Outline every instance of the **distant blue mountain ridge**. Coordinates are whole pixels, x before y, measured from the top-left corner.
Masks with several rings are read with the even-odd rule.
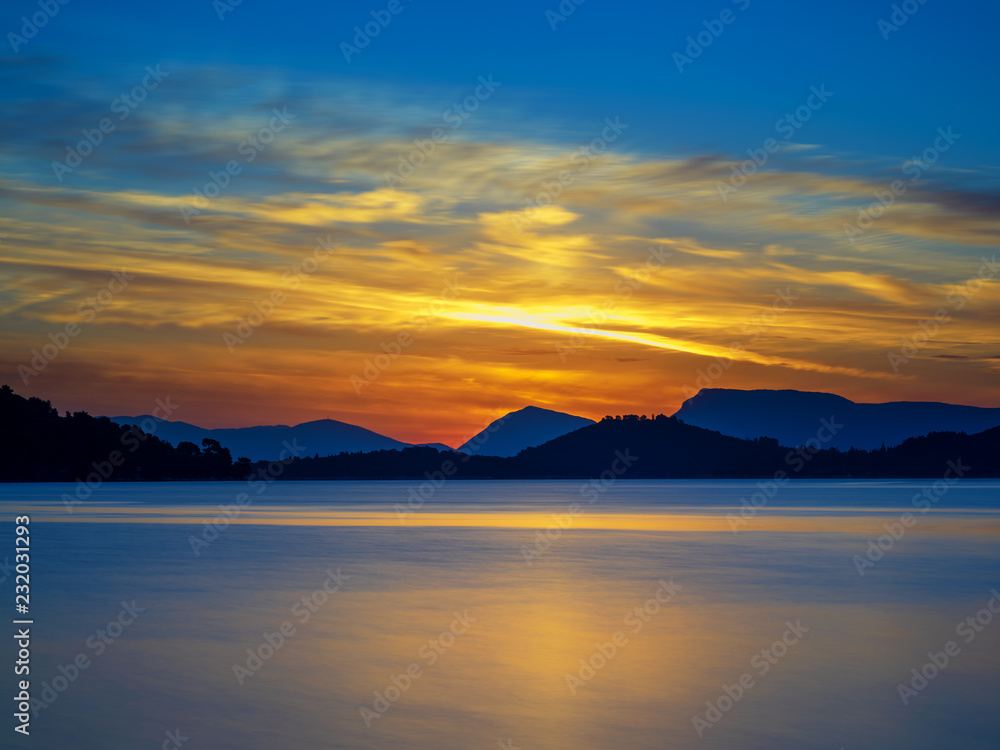
[[[527,406],[517,411],[509,413],[490,424],[482,431],[461,446],[457,450],[466,454],[508,457],[514,456],[526,448],[538,446],[563,435],[589,425],[595,424],[594,420],[534,406]]]
[[[835,394],[789,390],[741,390],[714,388],[702,390],[684,403],[674,416],[685,423],[741,438],[772,437],[785,446],[800,446],[812,439],[822,441],[822,447],[846,450],[852,447],[867,450],[898,445],[908,438],[939,431],[975,433],[1000,425],[1000,409],[929,402],[856,403]],[[824,427],[823,420],[833,420],[833,427]]]
[[[167,420],[149,415],[109,417],[118,424],[155,424],[154,435],[174,445],[187,440],[200,446],[204,438],[215,439],[224,447],[229,449],[234,459],[244,456],[254,461],[276,459],[292,446],[302,450],[302,455],[334,455],[344,452],[367,452],[381,450],[401,450],[416,445],[397,440],[361,427],[332,419],[323,419],[292,426],[282,425],[209,429],[185,422]],[[458,449],[469,454],[496,456],[513,456],[525,448],[539,445],[581,427],[593,424],[593,420],[532,406],[528,406],[498,419]],[[449,446],[438,443],[422,444],[441,450],[452,450]]]
[[[818,439],[823,447],[868,449],[898,445],[908,438],[939,431],[975,433],[1000,425],[1000,409],[927,402],[856,403],[835,394],[789,390],[741,390],[716,388],[703,390],[685,402],[673,416],[686,423],[738,438],[771,437],[792,448]],[[174,445],[187,440],[199,446],[204,438],[214,439],[230,450],[234,459],[245,456],[254,461],[276,459],[292,445],[308,456],[383,450],[400,450],[415,446],[361,427],[336,420],[323,419],[292,426],[281,425],[210,429],[179,421],[169,421],[147,415],[110,417],[119,424],[142,424],[146,419],[156,423],[155,435]],[[456,450],[472,455],[509,457],[595,423],[590,419],[532,405],[502,416]],[[425,444],[440,450],[451,450],[447,445]]]

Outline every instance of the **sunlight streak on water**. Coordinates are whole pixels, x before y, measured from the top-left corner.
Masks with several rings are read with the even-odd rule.
[[[33,530],[33,613],[39,626],[33,674],[37,691],[82,652],[93,662],[35,721],[37,747],[157,747],[168,729],[180,728],[194,748],[495,748],[508,738],[523,750],[609,748],[994,748],[1000,738],[991,710],[1000,694],[1000,627],[990,623],[967,644],[955,627],[985,606],[1000,582],[1000,552],[995,542],[1000,482],[961,483],[860,573],[855,561],[911,504],[921,482],[792,484],[733,532],[727,518],[754,489],[753,482],[619,483],[562,528],[554,518],[579,498],[580,482],[452,483],[400,521],[394,506],[405,501],[408,483],[366,483],[285,483],[271,487],[194,553],[191,541],[245,485],[238,483],[108,485],[70,515],[58,499],[71,485],[8,485],[2,507],[33,514]],[[951,638],[962,652],[906,706],[896,688]],[[100,654],[87,641],[133,598],[146,611]],[[746,675],[752,684],[698,736],[696,722]],[[284,624],[295,631],[263,659]],[[332,594],[323,592],[332,574],[344,579]],[[789,626],[807,628],[790,644]]]

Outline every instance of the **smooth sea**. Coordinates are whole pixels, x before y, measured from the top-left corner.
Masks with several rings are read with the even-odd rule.
[[[17,618],[30,618],[30,737],[15,733],[18,645],[10,637],[0,656],[7,708],[0,746],[53,750],[343,748],[362,750],[645,750],[654,748],[992,750],[1000,749],[1000,482],[992,480],[791,481],[781,486],[755,481],[621,480],[612,482],[546,481],[215,482],[106,483],[78,504],[73,484],[0,484],[0,580],[11,634]],[[26,616],[15,612],[15,518],[30,518],[30,607]]]

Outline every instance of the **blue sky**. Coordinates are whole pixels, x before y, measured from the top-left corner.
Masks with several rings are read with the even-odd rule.
[[[757,0],[674,3],[616,3],[586,0],[552,30],[545,11],[559,12],[559,2],[423,3],[401,0],[402,9],[362,52],[346,62],[339,46],[386,4],[362,2],[257,3],[246,0],[220,18],[209,0],[162,4],[71,1],[14,57],[54,56],[109,93],[129,82],[128,67],[166,61],[189,65],[224,65],[286,71],[293,77],[389,82],[415,90],[460,91],[480,74],[491,73],[506,86],[505,97],[532,121],[549,119],[580,122],[620,113],[632,123],[631,146],[661,153],[741,152],[759,139],[785,111],[800,104],[810,86],[825,83],[836,95],[836,105],[800,133],[805,142],[823,144],[834,152],[902,160],[921,148],[938,125],[951,124],[973,144],[948,160],[953,168],[998,166],[995,133],[1000,131],[995,83],[1000,63],[994,47],[1000,7],[988,2],[926,2],[885,40],[877,22],[892,19],[892,5],[856,0],[836,3],[767,3]],[[736,17],[701,55],[679,73],[671,56],[727,9]],[[0,22],[5,32],[19,30],[21,17],[38,10],[37,2],[5,3]]]

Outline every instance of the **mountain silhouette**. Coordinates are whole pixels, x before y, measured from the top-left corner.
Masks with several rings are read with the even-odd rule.
[[[768,478],[783,475],[789,478],[941,478],[952,464],[964,466],[962,477],[1000,477],[1000,426],[974,435],[943,431],[906,440],[899,446],[868,451],[828,449],[816,442],[800,447],[781,446],[774,438],[741,439],[684,423],[674,417],[612,416],[510,457],[437,452],[426,447],[301,459],[288,466],[281,479],[404,479],[435,482],[448,477],[464,479],[559,479],[720,478]]]
[[[802,446],[782,445],[772,437],[741,439],[660,415],[653,419],[631,415],[621,417],[606,417],[597,424],[556,439],[544,445],[523,451],[516,459],[519,471],[530,476],[566,476],[595,477],[612,468],[619,451],[636,458],[623,476],[627,478],[716,478],[769,477],[780,471],[790,478],[832,478],[941,477],[951,462],[962,462],[965,477],[1000,477],[1000,426],[971,435],[960,432],[936,432],[904,440],[899,446],[868,450],[827,448],[815,434]],[[832,431],[826,428],[823,437]]]
[[[660,415],[651,419],[645,416],[627,415],[616,417],[606,417],[596,424],[557,438],[541,446],[527,449],[517,456],[521,471],[534,476],[595,477],[608,470],[617,475],[615,462],[622,466],[623,456],[630,459],[628,469],[620,474],[623,478],[726,477],[770,475],[783,466],[783,457],[787,450],[771,439],[744,440],[682,423],[674,418]]]
[[[89,496],[88,486],[103,481],[185,479],[246,479],[267,470],[275,479],[402,479],[439,483],[445,479],[576,478],[610,481],[620,478],[777,478],[780,472],[790,478],[942,478],[950,475],[962,478],[1000,477],[1000,426],[974,433],[934,430],[923,436],[907,438],[899,445],[868,450],[827,447],[844,427],[835,414],[819,419],[820,428],[798,446],[783,445],[774,437],[739,438],[689,424],[675,417],[609,416],[507,457],[407,445],[352,425],[325,419],[292,427],[281,426],[246,428],[250,435],[283,441],[286,459],[277,475],[270,472],[272,442],[266,443],[268,459],[254,462],[245,457],[234,462],[232,452],[213,437],[180,441],[176,447],[156,434],[176,423],[136,417],[130,427],[82,412],[60,416],[50,403],[37,398],[25,399],[3,385],[0,398],[0,481],[76,481],[76,497]],[[335,433],[357,438],[389,440],[393,447],[317,456],[319,441]],[[181,423],[182,437],[197,438],[195,426]],[[528,415],[531,426],[536,409],[515,411],[511,417]],[[499,420],[489,442],[509,423]],[[826,400],[822,404],[843,407],[845,400]]]
[[[216,440],[236,457],[246,456],[252,461],[276,460],[286,448],[285,444],[295,445],[307,454],[331,455],[343,452],[365,452],[413,447],[408,443],[399,441],[355,425],[330,419],[311,421],[292,426],[282,425],[208,429],[180,421],[170,421],[147,415],[134,417],[124,416],[109,418],[119,424],[148,424],[145,420],[153,420],[156,429],[146,429],[174,446],[184,440],[199,444],[205,438]],[[446,445],[439,448],[451,450]]]
[[[870,449],[901,444],[905,439],[939,431],[977,433],[1000,424],[1000,408],[987,408],[931,402],[856,403],[835,394],[789,390],[758,390],[704,389],[684,403],[674,416],[687,424],[714,430],[739,438],[772,437],[783,445],[799,446],[816,437],[822,419],[832,419],[843,425],[824,446],[844,450],[851,448]]]
[[[458,448],[460,452],[473,455],[508,457],[514,456],[526,448],[537,446],[585,426],[594,424],[593,420],[535,406],[528,406],[510,413],[493,422],[482,431]]]
[[[86,499],[103,481],[185,479],[241,479],[251,473],[253,466],[248,460],[233,462],[229,451],[210,438],[198,442],[182,441],[175,447],[136,426],[126,426],[82,412],[59,414],[47,400],[20,397],[4,384],[0,393],[0,481],[77,482],[71,498],[73,503]]]

